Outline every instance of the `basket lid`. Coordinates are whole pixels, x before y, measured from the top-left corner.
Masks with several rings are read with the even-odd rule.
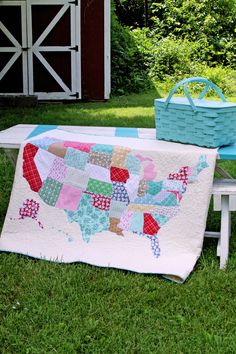
[[[217,109],[222,108],[222,109],[232,107],[232,108],[235,107],[236,109],[236,103],[234,102],[227,102],[211,100],[195,99],[193,99],[195,106],[200,107]],[[189,100],[185,97],[172,97],[169,103],[171,104],[175,104],[190,105]],[[166,99],[167,98],[162,98],[160,99],[155,99],[155,102],[160,102],[165,103]]]

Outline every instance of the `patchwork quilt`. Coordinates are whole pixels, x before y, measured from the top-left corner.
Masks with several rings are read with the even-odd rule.
[[[120,268],[138,272],[160,274],[177,281],[184,281],[192,270],[200,254],[203,240],[216,158],[216,151],[207,149],[166,142],[150,141],[127,138],[89,136],[59,131],[55,130],[49,133],[45,133],[24,143],[20,150],[11,198],[0,241],[0,250],[25,254],[37,258],[60,262],[84,262],[99,266]]]

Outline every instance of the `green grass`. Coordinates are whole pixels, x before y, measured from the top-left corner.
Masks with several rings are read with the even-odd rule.
[[[183,285],[176,284],[154,275],[144,275],[113,269],[99,268],[80,263],[67,265],[52,263],[14,254],[0,253],[0,353],[8,354],[23,353],[41,354],[50,353],[118,353],[162,353],[166,354],[179,353],[236,353],[236,316],[236,244],[235,240],[236,220],[233,214],[233,236],[231,241],[230,254],[227,270],[219,271],[219,261],[216,256],[216,240],[204,241],[203,252],[192,274]],[[152,91],[146,94],[115,98],[105,103],[93,103],[40,105],[33,109],[27,108],[2,109],[0,124],[1,129],[20,123],[68,124],[143,127],[154,127],[153,99],[159,95],[156,91]],[[10,195],[14,172],[2,151],[0,157],[0,227],[2,226]],[[219,229],[219,214],[209,211],[208,228],[214,230]],[[226,169],[236,177],[236,165],[232,162],[220,162]]]

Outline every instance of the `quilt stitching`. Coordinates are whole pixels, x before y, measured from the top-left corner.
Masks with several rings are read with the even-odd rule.
[[[56,156],[64,156],[64,160],[57,157],[47,178],[43,183],[36,179],[36,188],[32,183],[31,174],[38,170],[34,162],[34,157],[39,148],[31,144],[26,144],[24,151],[23,175],[29,183],[32,190],[38,191],[40,196],[45,203],[65,210],[70,221],[77,222],[80,226],[83,239],[88,242],[93,234],[109,230],[123,237],[125,231],[144,236],[150,239],[153,255],[158,258],[160,254],[160,249],[157,237],[160,228],[179,212],[182,195],[186,192],[188,183],[196,180],[199,173],[208,166],[205,156],[201,156],[196,166],[191,167],[187,166],[181,167],[178,172],[170,173],[163,181],[156,181],[156,171],[155,166],[151,158],[134,152],[130,149],[110,145],[98,144],[91,144],[71,142],[55,142],[48,146],[48,151],[54,151]],[[27,174],[27,167],[30,172]],[[109,171],[110,175],[104,172]],[[118,166],[112,164],[116,162]]]

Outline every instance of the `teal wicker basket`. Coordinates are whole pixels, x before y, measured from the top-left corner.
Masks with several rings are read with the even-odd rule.
[[[201,146],[214,148],[231,144],[236,142],[236,103],[227,102],[221,91],[216,85],[204,78],[200,77],[192,77],[194,78],[185,79],[176,84],[170,92],[167,98],[159,99],[155,99],[155,112],[156,138],[159,140],[165,140],[197,145]],[[193,82],[198,83],[203,83],[206,85],[198,99],[192,99],[186,85]],[[216,91],[222,101],[202,100],[210,86]],[[183,85],[186,97],[172,97],[178,88]]]

